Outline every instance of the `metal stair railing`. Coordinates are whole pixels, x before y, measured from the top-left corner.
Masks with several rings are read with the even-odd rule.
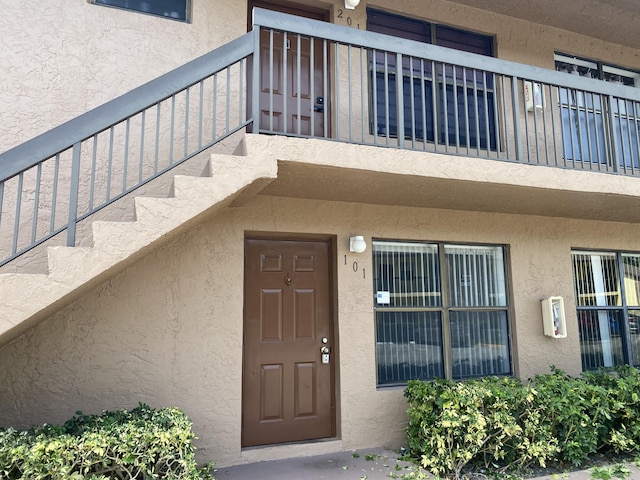
[[[253,119],[248,116],[246,70],[254,48],[254,34],[250,32],[243,36],[51,130],[0,155],[0,267],[33,248],[66,231],[66,245],[75,246],[76,226],[79,222],[251,123]]]
[[[66,231],[66,245],[75,246],[77,223],[239,130],[251,125],[253,132],[308,137],[373,146],[408,149],[568,169],[640,176],[640,89],[572,75],[385,35],[255,8],[253,31],[140,87],[0,155],[0,267],[38,245]],[[295,92],[290,104],[276,93]]]

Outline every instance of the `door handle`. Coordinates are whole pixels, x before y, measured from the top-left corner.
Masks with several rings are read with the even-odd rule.
[[[316,103],[314,107],[314,111],[316,112],[320,112],[320,113],[324,112],[324,98],[320,96],[318,97],[316,97]]]
[[[330,360],[330,349],[328,346],[324,345],[320,348],[321,354],[321,363],[324,364],[328,364]]]

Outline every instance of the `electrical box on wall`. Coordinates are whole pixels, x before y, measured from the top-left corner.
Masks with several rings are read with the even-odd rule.
[[[531,112],[535,109],[541,110],[543,107],[543,101],[541,85],[537,83],[526,81],[524,85],[525,87],[525,103],[527,111]]]
[[[566,338],[566,323],[563,297],[555,296],[544,299],[541,301],[542,307],[544,331],[544,335],[554,338]]]

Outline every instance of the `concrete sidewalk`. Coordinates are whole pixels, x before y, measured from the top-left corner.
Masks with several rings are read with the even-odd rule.
[[[356,451],[339,452],[332,454],[255,463],[217,469],[214,474],[216,480],[387,480],[391,478],[400,479],[415,468],[411,464],[398,460],[396,452],[379,448]],[[586,470],[537,477],[537,480],[591,480],[591,470]],[[640,480],[640,471],[634,466],[629,466],[631,473],[630,480]],[[477,475],[476,479],[485,479],[484,475]]]

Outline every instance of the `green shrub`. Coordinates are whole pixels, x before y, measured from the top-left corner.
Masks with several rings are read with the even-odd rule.
[[[579,466],[592,454],[598,450],[603,433],[606,429],[606,420],[609,415],[606,398],[606,390],[598,385],[589,383],[583,378],[572,378],[559,369],[552,368],[552,373],[534,377],[531,384],[537,392],[538,400],[543,413],[541,420],[551,431],[558,442],[558,459]]]
[[[487,422],[481,410],[484,392],[465,383],[457,383],[445,380],[436,380],[432,382],[410,381],[405,393],[410,405],[409,414],[410,420],[408,428],[409,434],[409,454],[420,457],[422,466],[437,475],[448,472],[458,475],[463,467],[480,451],[487,436]]]
[[[184,413],[175,408],[154,409],[142,404],[134,410],[106,411],[99,415],[84,415],[80,412],[62,426],[42,425],[26,431],[19,431],[9,428],[0,430],[0,479],[56,480],[61,479],[77,480],[132,479],[184,479],[188,480],[213,479],[210,474],[211,464],[199,469],[196,464],[192,442],[195,437],[191,429],[191,423]]]
[[[469,463],[482,463],[485,467],[499,465],[522,468],[534,461],[544,466],[547,459],[553,458],[557,450],[556,443],[546,427],[540,420],[540,413],[536,406],[534,392],[526,388],[517,379],[491,377],[483,379],[458,382],[443,380],[409,382],[405,395],[409,403],[408,446],[409,455],[420,459],[421,465],[435,475],[452,475],[459,479],[463,468]]]
[[[603,422],[604,426],[601,432],[599,443],[605,447],[611,448],[615,452],[635,453],[640,452],[640,370],[629,366],[620,366],[611,371],[586,372],[583,376],[588,383],[604,388],[606,403],[606,415]]]
[[[457,382],[442,380],[409,382],[405,393],[409,406],[409,423],[407,429],[407,444],[409,456],[419,459],[422,466],[436,475],[445,475],[459,478],[466,465],[480,465],[498,472],[523,470],[535,463],[543,467],[549,462],[579,466],[594,453],[611,451],[631,453],[640,452],[640,371],[631,367],[621,367],[611,370],[584,374],[578,378],[572,378],[553,366],[551,373],[534,377],[526,386],[516,379],[495,377]]]

